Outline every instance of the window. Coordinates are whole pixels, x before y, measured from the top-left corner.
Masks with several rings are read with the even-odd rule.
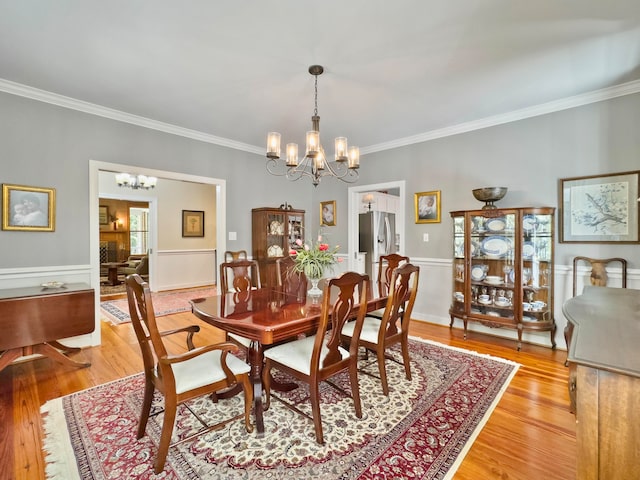
[[[149,236],[149,208],[140,208],[132,207],[129,209],[130,227],[130,254],[145,254],[148,252]]]

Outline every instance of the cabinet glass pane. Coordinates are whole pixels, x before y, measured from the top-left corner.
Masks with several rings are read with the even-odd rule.
[[[452,305],[452,309],[457,312],[463,313],[465,309],[465,305],[464,301],[465,297],[464,293],[465,287],[465,238],[464,234],[465,230],[465,216],[455,216],[453,219],[454,228],[453,249],[453,284],[452,288],[453,294]]]
[[[487,214],[475,215],[471,217],[471,240],[470,251],[472,263],[470,274],[471,292],[471,313],[506,319],[514,319],[515,298],[514,289],[515,273],[514,264],[515,228],[516,216],[513,212],[498,216]]]
[[[522,222],[522,276],[523,322],[544,322],[552,320],[551,311],[552,307],[551,302],[552,283],[553,279],[551,261],[553,257],[552,215],[530,214],[524,214]]]

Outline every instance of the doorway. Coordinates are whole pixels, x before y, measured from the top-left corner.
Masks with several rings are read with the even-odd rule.
[[[156,176],[159,180],[164,179],[206,184],[215,186],[216,217],[216,251],[226,251],[226,180],[134,166],[89,160],[90,244],[91,285],[96,293],[95,308],[95,318],[100,319],[100,269],[99,246],[99,198],[110,194],[100,191],[99,177],[101,172],[132,172],[149,176]],[[152,286],[157,284],[156,279],[157,272],[154,268],[157,264],[158,227],[157,198],[146,197],[142,200],[149,202],[149,229],[150,233],[149,242],[150,246],[149,251],[149,282]],[[92,341],[95,346],[100,343],[100,331],[98,327],[92,334]],[[127,194],[134,200],[141,200],[141,195],[135,196],[135,189]],[[221,255],[217,255],[214,272],[218,271]],[[123,194],[111,194],[121,199]]]
[[[398,253],[404,256],[405,246],[405,236],[406,184],[405,180],[383,183],[350,187],[348,191],[348,217],[350,227],[348,231],[348,268],[354,271],[358,269],[359,233],[359,223],[360,197],[362,193],[389,190],[398,192],[399,199],[397,212],[396,233],[399,237],[398,248]]]

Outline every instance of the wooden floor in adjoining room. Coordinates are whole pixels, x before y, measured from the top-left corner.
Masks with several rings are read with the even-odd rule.
[[[515,361],[522,365],[495,410],[461,464],[454,478],[460,480],[511,479],[574,479],[576,454],[575,417],[568,411],[567,370],[564,366],[566,352],[525,344],[519,353],[513,341],[471,332],[465,341],[461,330],[413,321],[411,334],[454,346]],[[0,480],[44,480],[44,456],[42,450],[42,429],[40,407],[48,400],[142,371],[142,362],[131,324],[115,326],[102,322],[102,346],[82,350],[75,358],[91,361],[92,367],[78,369],[62,366],[46,358],[11,365],[0,373]],[[200,324],[202,330],[196,337],[196,346],[223,340],[224,333],[197,320],[190,312],[158,318],[161,328],[166,329],[192,323]],[[184,347],[175,344],[176,351]]]

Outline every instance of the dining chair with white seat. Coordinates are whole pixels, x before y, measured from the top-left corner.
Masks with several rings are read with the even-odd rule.
[[[163,471],[171,440],[177,413],[177,406],[197,397],[214,394],[222,390],[231,390],[240,384],[244,393],[244,412],[214,425],[208,425],[196,414],[196,418],[203,424],[203,429],[173,444],[182,443],[209,431],[218,429],[230,422],[243,417],[246,431],[250,433],[253,429],[250,416],[253,399],[253,390],[249,378],[250,366],[232,354],[239,349],[236,345],[227,342],[195,348],[191,337],[200,329],[197,325],[161,332],[157,325],[149,285],[137,274],[132,274],[125,279],[130,317],[143,358],[145,381],[144,394],[137,434],[138,440],[144,436],[151,409],[154,394],[156,390],[164,396],[164,415],[158,448],[154,464],[154,472],[158,474]],[[162,338],[179,333],[187,333],[187,351],[177,354],[169,354]],[[223,408],[221,403],[211,402],[212,407]]]
[[[368,276],[353,272],[347,272],[339,277],[328,280],[324,285],[320,321],[315,335],[301,338],[272,347],[264,351],[265,365],[263,372],[263,382],[266,399],[266,407],[269,407],[271,396],[271,370],[276,369],[286,373],[298,380],[309,384],[312,416],[310,417],[293,405],[282,400],[289,408],[313,420],[317,443],[323,444],[324,440],[320,408],[320,383],[343,371],[348,371],[356,416],[362,419],[362,409],[358,383],[357,354],[359,337],[366,311],[369,291]],[[345,323],[355,316],[352,340],[348,350],[341,345],[342,339],[340,333]]]
[[[358,345],[370,351],[375,352],[381,382],[384,395],[389,395],[389,389],[385,362],[388,358],[404,365],[406,379],[411,381],[410,359],[408,341],[408,335],[410,319],[417,293],[419,277],[419,267],[407,262],[394,270],[389,282],[389,289],[387,303],[381,319],[367,316],[364,320],[359,336]],[[341,331],[346,343],[354,340],[358,326],[353,322],[347,322]],[[387,353],[389,347],[399,343],[401,346],[402,362],[398,361]]]

